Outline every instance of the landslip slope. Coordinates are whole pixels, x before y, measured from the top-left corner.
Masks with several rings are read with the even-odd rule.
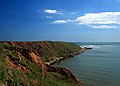
[[[69,69],[60,67],[55,67],[50,65],[46,65],[46,62],[51,62],[49,61],[53,60],[58,57],[64,57],[64,58],[77,54],[81,51],[81,48],[79,46],[72,43],[62,42],[50,42],[46,41],[44,42],[0,42],[0,86],[2,85],[7,86],[83,86],[83,85],[74,75]]]

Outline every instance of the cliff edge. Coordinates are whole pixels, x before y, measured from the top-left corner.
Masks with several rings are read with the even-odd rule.
[[[83,85],[74,75],[69,69],[60,67],[54,67],[48,64],[48,63],[52,64],[50,62],[55,60],[56,58],[60,60],[61,56],[63,58],[61,59],[81,53],[82,48],[79,47],[79,46],[72,43],[62,42],[53,42],[45,41],[43,42],[0,42],[0,85],[9,86],[34,86],[32,85],[39,86],[83,86]],[[53,61],[52,63],[54,63]]]

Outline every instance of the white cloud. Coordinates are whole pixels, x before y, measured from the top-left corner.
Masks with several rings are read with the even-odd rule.
[[[46,16],[46,18],[50,18],[49,19],[54,17],[50,16]]]
[[[56,20],[51,23],[54,24],[60,24],[72,22],[70,21],[72,20],[68,19],[66,20]]]
[[[75,21],[79,22],[81,24],[120,24],[120,12],[104,12],[100,13],[90,13],[86,14],[83,16],[78,17]]]
[[[50,14],[63,14],[63,13],[56,10],[49,9],[47,9],[45,10],[43,11]]]
[[[75,20],[68,19],[64,20],[66,19],[56,20],[51,23],[54,24],[59,24],[66,23],[75,22],[73,23],[77,22],[75,23],[86,25],[92,28],[102,28],[100,29],[105,28],[103,29],[112,28],[119,28],[120,26],[120,12],[102,12],[100,13],[86,13],[85,15],[77,17]]]
[[[107,25],[97,25],[99,26],[95,25],[87,25],[90,26],[92,28],[99,28],[104,29],[113,28],[117,28],[117,26]]]
[[[80,24],[84,24],[89,26],[93,28],[117,28],[118,26],[119,24],[120,26],[120,12],[103,12],[99,13],[88,13],[83,16],[81,16],[74,20],[74,22],[78,22]]]
[[[53,14],[57,13],[57,10],[46,9],[48,10],[44,10],[44,12],[49,13],[53,13]]]

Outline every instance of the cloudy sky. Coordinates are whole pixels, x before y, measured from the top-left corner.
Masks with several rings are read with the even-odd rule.
[[[104,42],[120,42],[120,0],[0,0],[0,40],[24,41],[46,40],[59,41],[64,41],[93,42],[97,41]]]

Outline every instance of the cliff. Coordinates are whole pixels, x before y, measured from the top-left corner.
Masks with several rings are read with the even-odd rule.
[[[46,41],[43,41],[39,42],[4,42],[7,44],[20,46],[32,51],[33,52],[40,57],[41,57],[47,62],[48,62],[58,57],[69,57],[75,55],[73,54],[78,54],[81,50],[81,48],[77,45],[73,43],[63,42],[56,42]]]
[[[62,42],[50,42],[44,41],[46,42],[1,42],[0,45],[0,85],[11,86],[15,86],[19,85],[26,86],[30,86],[34,85],[39,86],[83,86],[83,85],[74,75],[69,69],[59,67],[55,67],[48,65],[46,65],[46,63],[54,60],[57,58],[61,58],[62,57],[64,58],[75,55],[76,54],[81,53],[81,49],[82,50],[79,46],[72,43]]]

